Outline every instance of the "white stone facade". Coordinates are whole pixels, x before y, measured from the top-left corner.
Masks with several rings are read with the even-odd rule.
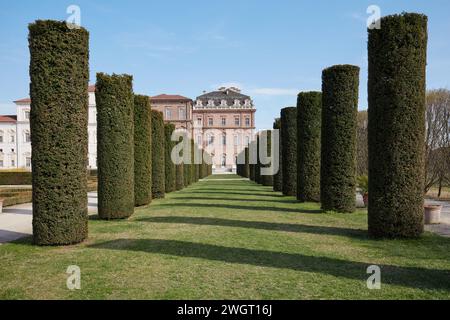
[[[24,169],[31,170],[31,149],[29,113],[30,111],[30,99],[15,100],[17,116],[0,116],[0,169],[15,169],[19,168]],[[88,134],[88,168],[93,169],[97,169],[97,135],[95,93],[95,89],[89,86],[89,111]]]

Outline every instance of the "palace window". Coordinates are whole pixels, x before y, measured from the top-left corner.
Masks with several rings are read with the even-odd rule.
[[[10,137],[10,141],[11,143],[15,143],[15,135],[11,135]]]
[[[247,117],[245,119],[245,124],[247,127],[250,126],[250,119],[251,118]]]
[[[222,126],[225,126],[226,124],[226,119],[227,118],[223,117],[222,116],[221,121]]]
[[[224,135],[226,134],[222,135],[222,145],[224,145],[225,147],[226,143],[226,135]]]
[[[208,124],[209,126],[213,126],[213,118],[208,118]]]
[[[203,118],[199,117],[197,119],[197,123],[200,127],[202,124],[202,119]]]
[[[237,146],[239,145],[239,139],[240,141],[239,136],[240,135],[234,135],[234,145]]]
[[[239,117],[235,117],[234,120],[235,126],[240,126],[240,118]]]
[[[247,146],[249,145],[250,141],[250,137],[248,136],[245,137],[245,142]]]
[[[207,140],[208,144],[213,144],[214,142],[214,135],[210,134],[208,135],[207,136]]]
[[[203,136],[199,135],[197,137],[197,143],[198,145],[202,145],[202,137]]]
[[[221,163],[222,167],[225,167],[226,165],[226,154],[223,154],[222,156]]]
[[[13,159],[11,159],[11,166],[14,167],[15,167],[15,160]]]
[[[29,168],[31,167],[31,157],[26,157],[26,167]]]
[[[25,111],[25,119],[29,120],[30,118],[30,111]]]
[[[179,120],[186,120],[186,113],[184,108],[180,108],[179,111]]]
[[[166,120],[168,120],[172,119],[172,110],[168,108],[165,109],[166,116]]]
[[[31,142],[31,138],[30,133],[29,131],[25,131],[24,135],[25,137],[25,141],[26,143],[30,143]]]

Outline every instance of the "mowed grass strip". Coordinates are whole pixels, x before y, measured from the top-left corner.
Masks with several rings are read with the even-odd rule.
[[[450,299],[450,239],[427,233],[418,240],[372,240],[367,237],[367,214],[364,209],[352,214],[323,213],[317,203],[300,204],[292,197],[285,197],[267,187],[263,187],[232,175],[217,175],[177,192],[167,194],[165,199],[155,200],[150,206],[138,209],[130,219],[119,221],[102,221],[93,217],[89,223],[89,239],[82,244],[65,247],[32,247],[30,237],[0,246],[0,299],[273,299]],[[78,265],[81,270],[81,290],[69,291],[66,286],[68,265]],[[368,290],[366,284],[369,275],[365,272],[370,265],[381,266],[381,290]]]

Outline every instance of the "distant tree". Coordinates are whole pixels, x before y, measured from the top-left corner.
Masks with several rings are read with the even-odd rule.
[[[450,91],[445,89],[432,90],[427,92],[426,101],[426,115],[425,113],[426,123],[425,150],[425,181],[424,192],[427,193],[432,186],[438,185],[438,197],[440,197],[443,184],[448,183],[450,178]]]

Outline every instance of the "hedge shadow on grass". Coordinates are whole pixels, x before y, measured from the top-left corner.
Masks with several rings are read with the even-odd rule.
[[[314,210],[316,209],[300,209],[277,207],[270,207],[266,206],[262,207],[246,206],[239,205],[221,204],[216,203],[212,204],[204,203],[163,203],[158,206],[169,207],[191,207],[198,208],[200,207],[214,209],[212,208],[236,210],[261,211],[275,211],[287,213],[293,213],[316,214],[323,213],[324,211],[320,209]]]
[[[311,256],[298,253],[290,253],[262,250],[231,247],[174,240],[148,239],[117,239],[87,246],[91,248],[98,249],[130,251],[203,259],[228,263],[243,264],[273,268],[286,269],[303,272],[311,272],[360,281],[363,286],[367,279],[366,271],[369,263],[358,262],[320,256]],[[383,285],[399,285],[411,288],[417,288],[450,291],[450,282],[448,282],[450,271],[438,269],[429,269],[414,267],[407,267],[391,265],[379,265],[383,275]]]
[[[266,230],[316,234],[344,236],[361,239],[368,239],[367,230],[322,226],[285,223],[276,223],[260,221],[252,221],[228,219],[219,218],[199,217],[173,216],[161,216],[157,217],[139,218],[135,220],[141,222],[164,223],[188,224],[230,227],[235,227]]]

